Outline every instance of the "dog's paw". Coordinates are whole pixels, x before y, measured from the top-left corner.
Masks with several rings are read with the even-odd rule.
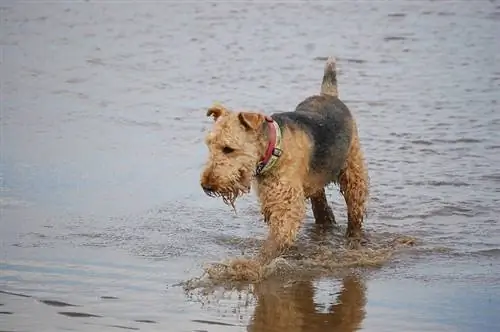
[[[367,238],[363,236],[359,236],[357,237],[348,237],[346,240],[346,247],[351,250],[360,250],[364,248],[368,245],[369,242]]]

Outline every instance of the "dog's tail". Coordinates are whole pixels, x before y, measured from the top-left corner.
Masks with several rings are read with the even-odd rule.
[[[337,79],[336,62],[335,57],[329,57],[326,62],[324,70],[324,74],[323,79],[321,86],[321,95],[328,95],[338,97]]]

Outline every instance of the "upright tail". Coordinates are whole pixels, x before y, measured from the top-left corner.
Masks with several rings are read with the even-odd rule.
[[[324,70],[324,74],[323,79],[321,86],[321,95],[328,95],[338,97],[337,81],[336,62],[335,57],[329,57],[326,62]]]

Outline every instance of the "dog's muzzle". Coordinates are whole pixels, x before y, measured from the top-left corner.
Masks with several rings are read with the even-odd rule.
[[[204,185],[202,184],[201,186],[206,195],[208,195],[210,197],[216,197],[217,195],[213,188],[214,187],[212,187],[208,185]]]

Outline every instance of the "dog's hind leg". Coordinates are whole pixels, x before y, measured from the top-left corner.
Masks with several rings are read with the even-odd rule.
[[[341,172],[339,178],[339,182],[340,190],[344,197],[346,202],[348,214],[348,225],[346,235],[349,239],[362,239],[362,226],[366,212],[366,207],[369,191],[369,180],[363,154],[360,144],[355,123],[353,123],[353,136],[345,166]]]
[[[324,225],[326,226],[336,224],[334,215],[332,210],[328,204],[325,193],[325,189],[323,188],[320,190],[310,198],[312,207],[312,209],[316,224]]]

